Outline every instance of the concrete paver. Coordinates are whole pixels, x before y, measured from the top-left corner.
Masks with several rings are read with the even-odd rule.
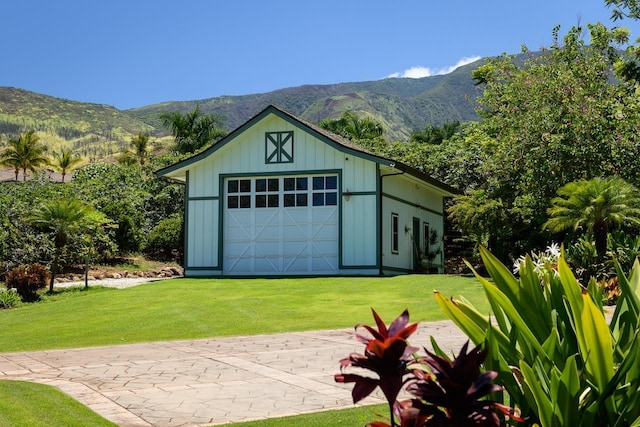
[[[26,380],[53,385],[106,418],[121,426],[151,426],[166,427],[212,425],[352,407],[351,392],[352,385],[335,383],[332,376],[339,372],[339,360],[354,352],[362,353],[363,345],[354,339],[353,329],[303,332],[282,334],[121,345],[115,346],[0,354],[0,379]],[[416,334],[411,337],[411,344],[430,348],[429,336],[434,336],[443,350],[456,353],[467,339],[450,321],[421,323]],[[367,404],[382,403],[384,398],[379,394],[365,399]]]

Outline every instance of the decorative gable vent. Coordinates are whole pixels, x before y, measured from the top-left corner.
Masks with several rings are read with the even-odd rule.
[[[265,132],[265,164],[288,163],[293,163],[294,133],[293,131],[286,131],[282,132]]]

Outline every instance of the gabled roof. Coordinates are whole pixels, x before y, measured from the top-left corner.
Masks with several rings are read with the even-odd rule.
[[[225,137],[200,153],[157,171],[156,175],[185,183],[186,172],[191,165],[207,157],[230,142],[240,134],[270,114],[273,114],[311,134],[336,149],[343,152],[372,161],[408,174],[420,180],[430,184],[451,195],[459,193],[456,189],[414,168],[391,159],[376,155],[349,140],[295,116],[273,105],[269,105],[242,125],[234,130]]]

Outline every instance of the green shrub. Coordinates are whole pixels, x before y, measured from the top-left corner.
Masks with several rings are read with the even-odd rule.
[[[45,288],[49,282],[50,275],[48,270],[42,264],[34,264],[27,266],[23,265],[15,268],[7,274],[6,282],[7,288],[14,288],[24,302],[29,302],[38,300],[38,296],[37,291],[42,288]]]
[[[154,258],[163,259],[174,259],[183,252],[183,222],[181,218],[174,217],[161,220],[151,231],[148,236],[145,252]]]
[[[12,289],[0,289],[0,309],[7,309],[19,306],[21,302],[20,296]]]
[[[539,275],[531,257],[527,256],[519,269],[519,278],[514,277],[509,270],[484,248],[479,248],[491,280],[476,274],[484,289],[492,309],[492,318],[488,319],[466,301],[446,298],[436,291],[436,300],[448,317],[456,323],[475,344],[484,344],[489,350],[489,357],[484,367],[499,372],[497,382],[508,394],[508,403],[519,408],[525,418],[544,427],[561,426],[639,426],[640,421],[640,366],[637,361],[640,356],[640,263],[636,260],[628,277],[621,269],[620,264],[614,261],[620,289],[620,295],[611,317],[607,319],[602,303],[604,289],[593,278],[585,285],[578,281],[563,256],[559,257],[557,266],[547,266],[548,274]]]

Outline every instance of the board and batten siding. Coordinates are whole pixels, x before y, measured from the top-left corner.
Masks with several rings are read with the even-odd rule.
[[[444,227],[444,221],[442,213],[443,199],[442,194],[428,185],[411,179],[404,175],[396,175],[383,178],[382,195],[382,239],[383,269],[391,271],[410,271],[414,269],[413,262],[413,217],[420,218],[420,245],[423,241],[423,224],[428,222],[430,229],[435,229],[438,234],[441,246]],[[399,248],[397,253],[393,253],[391,248],[392,222],[391,218],[394,213],[398,215],[399,224],[398,229]],[[434,262],[441,265],[443,256],[439,255]]]
[[[221,250],[218,229],[222,224],[224,188],[222,180],[229,176],[288,176],[302,174],[308,175],[334,173],[338,174],[340,194],[353,193],[347,202],[344,197],[339,197],[341,240],[340,266],[345,269],[367,267],[371,270],[377,267],[376,218],[376,200],[377,170],[374,162],[340,151],[294,124],[275,115],[268,115],[259,122],[238,135],[207,157],[196,162],[189,168],[187,198],[188,229],[185,269],[200,269],[203,273],[212,274],[221,270]],[[294,131],[294,162],[288,163],[265,164],[265,132],[279,132]]]

